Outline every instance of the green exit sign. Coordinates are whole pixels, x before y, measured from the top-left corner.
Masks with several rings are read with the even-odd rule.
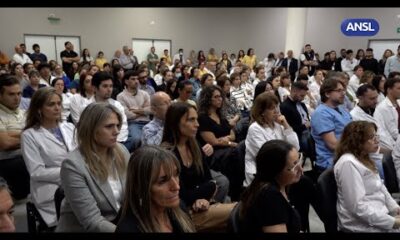
[[[400,33],[400,27],[397,28],[397,33]]]

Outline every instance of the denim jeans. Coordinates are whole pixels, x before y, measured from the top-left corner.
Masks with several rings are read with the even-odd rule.
[[[142,130],[144,126],[149,122],[147,121],[129,121],[128,124],[128,128],[129,134],[132,140],[132,151],[140,147],[141,142]]]

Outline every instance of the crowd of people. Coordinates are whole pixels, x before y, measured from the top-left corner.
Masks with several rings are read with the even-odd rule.
[[[48,59],[37,44],[32,45],[33,53],[28,53],[24,44],[15,46],[15,54],[11,59],[0,51],[0,231],[14,232],[13,201],[27,198],[35,207],[43,223],[42,230],[51,232],[225,232],[233,209],[239,208],[239,226],[241,232],[310,232],[308,214],[311,205],[320,217],[319,204],[316,199],[316,181],[325,170],[333,169],[337,185],[338,232],[397,232],[400,227],[400,207],[386,189],[382,161],[384,155],[392,154],[400,183],[400,63],[400,45],[395,55],[389,48],[379,61],[373,57],[373,49],[359,49],[354,57],[352,49],[342,49],[338,58],[334,50],[325,53],[323,60],[307,43],[298,59],[294,58],[293,51],[267,54],[266,59],[258,59],[253,48],[229,54],[223,50],[220,57],[212,47],[206,56],[202,50],[185,55],[183,48],[171,57],[167,48],[160,57],[152,46],[145,61],[139,62],[132,49],[125,45],[108,61],[101,50],[94,59],[86,47],[79,55],[71,42],[65,42],[65,50],[60,53],[61,63]],[[56,209],[54,193],[61,188],[65,194],[60,209]],[[311,174],[303,174],[304,161],[313,158]]]

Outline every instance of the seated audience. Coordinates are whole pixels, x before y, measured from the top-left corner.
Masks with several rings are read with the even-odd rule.
[[[263,144],[256,156],[256,173],[254,179],[241,197],[240,214],[240,231],[258,233],[264,232],[269,233],[276,232],[299,233],[301,225],[299,214],[289,201],[287,189],[292,184],[298,182],[303,173],[302,165],[302,161],[295,147],[285,141],[279,140],[272,140]]]
[[[68,121],[72,122],[72,120],[70,118],[70,110],[71,100],[74,95],[66,91],[64,80],[60,78],[57,78],[53,80],[52,85],[55,89],[57,93],[58,94],[62,96],[62,113],[61,117],[62,121]]]
[[[219,187],[216,181],[212,179],[211,172],[207,165],[207,161],[205,158],[210,157],[213,153],[213,147],[208,143],[200,148],[196,140],[196,136],[199,125],[197,121],[197,113],[194,107],[186,103],[174,103],[167,109],[162,145],[173,152],[177,158],[180,164],[180,181],[181,185],[180,196],[191,213],[192,219],[198,231],[212,231],[223,230],[226,226],[227,220],[234,204],[225,204],[221,205],[217,203],[224,202],[228,191],[228,186]],[[222,176],[227,183],[226,177]]]
[[[338,201],[337,199],[338,230],[345,232],[399,232],[400,222],[400,207],[392,197],[379,177],[378,170],[374,163],[369,156],[369,153],[373,153],[377,151],[379,147],[379,141],[377,133],[377,126],[373,123],[365,121],[355,121],[350,123],[345,127],[341,138],[337,145],[334,162],[334,171],[337,187]]]
[[[25,125],[25,111],[19,108],[21,100],[21,95],[22,91],[20,83],[16,77],[8,74],[0,75],[0,176],[2,177],[7,181],[11,191],[12,196],[17,200],[23,199],[28,195],[30,190],[29,181],[29,175],[27,171],[26,166],[22,157],[20,146],[21,140],[20,142],[21,132]]]
[[[171,104],[171,100],[168,94],[164,92],[160,91],[155,93],[151,98],[151,109],[153,113],[153,119],[147,124],[143,127],[142,132],[142,136],[141,141],[142,145],[157,145],[161,144],[163,135],[164,124],[165,120],[165,115],[168,108]]]
[[[90,99],[94,96],[94,88],[92,85],[92,75],[87,74],[83,74],[80,76],[79,87],[79,93],[75,94],[71,97],[70,108],[70,110],[72,121],[75,125],[79,120],[79,118],[81,111],[81,106],[86,106],[90,103]]]
[[[181,172],[181,167],[175,156],[170,152],[156,146],[146,146],[136,151],[129,162],[127,170],[126,188],[125,193],[124,202],[121,208],[121,218],[116,228],[116,232],[130,232],[153,233],[163,232],[168,233],[175,233],[194,232],[195,228],[189,216],[180,207],[180,200],[179,196],[180,190],[180,181],[179,176]]]
[[[47,86],[43,84],[40,84],[40,75],[38,71],[34,70],[33,70],[28,74],[29,78],[29,85],[27,85],[23,90],[23,94],[21,95],[25,98],[32,98],[33,94],[40,88],[45,87]]]
[[[26,125],[21,137],[21,148],[24,160],[30,175],[31,200],[35,205],[48,228],[56,227],[57,223],[56,211],[54,203],[54,193],[60,185],[60,173],[61,165],[68,153],[74,150],[76,146],[73,136],[75,127],[72,123],[62,122],[61,116],[62,112],[62,97],[52,86],[39,89],[33,96],[27,114]]]
[[[117,142],[117,137],[120,131],[123,119],[119,110],[111,104],[107,103],[92,103],[84,109],[77,125],[77,135],[78,148],[72,152],[68,154],[61,167],[61,185],[64,190],[65,196],[61,205],[61,213],[58,225],[56,231],[61,232],[114,232],[116,227],[116,223],[115,219],[122,203],[125,190],[126,168],[130,157],[128,152],[125,147]]]
[[[14,211],[14,203],[12,198],[6,181],[0,175],[0,233],[13,232],[15,232],[14,217],[13,215]]]

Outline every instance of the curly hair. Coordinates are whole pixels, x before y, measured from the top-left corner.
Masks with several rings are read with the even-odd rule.
[[[212,96],[215,90],[219,91],[224,100],[225,95],[221,88],[218,86],[214,85],[205,88],[201,90],[200,96],[198,100],[199,111],[199,115],[202,114],[209,115],[209,110],[212,103]],[[224,105],[224,101],[222,101],[222,107],[216,110],[216,112],[220,119],[224,119],[222,108],[223,110]]]
[[[365,152],[363,148],[364,144],[370,139],[371,139],[371,135],[373,131],[377,131],[377,127],[375,123],[364,121],[353,121],[346,126],[341,137],[335,152],[334,163],[335,164],[337,163],[340,157],[344,154],[348,153],[352,154],[363,164],[369,169],[374,172],[377,172],[377,169],[374,163],[369,157],[368,153]]]

